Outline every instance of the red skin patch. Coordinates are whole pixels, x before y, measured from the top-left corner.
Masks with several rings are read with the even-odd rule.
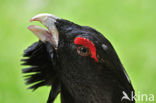
[[[77,45],[82,45],[90,49],[91,53],[91,58],[93,58],[97,63],[98,61],[98,60],[96,56],[96,48],[94,44],[94,43],[87,39],[82,37],[77,37],[76,39],[75,37],[74,43]]]

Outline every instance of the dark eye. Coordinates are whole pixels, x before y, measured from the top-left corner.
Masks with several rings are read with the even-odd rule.
[[[77,53],[82,56],[89,56],[90,54],[90,49],[86,47],[82,46],[78,46],[80,47],[77,47]]]

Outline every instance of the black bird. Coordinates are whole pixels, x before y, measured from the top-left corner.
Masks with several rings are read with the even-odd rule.
[[[51,89],[47,103],[53,103],[56,97],[60,92],[61,96],[61,103],[135,103],[135,101],[132,97],[134,96],[134,90],[127,74],[116,53],[110,42],[100,33],[94,29],[90,27],[85,26],[81,26],[69,21],[62,19],[50,14],[39,14],[31,19],[30,21],[38,21],[42,23],[47,29],[42,28],[38,26],[32,25],[27,28],[34,33],[39,39],[39,41],[33,44],[28,48],[24,52],[23,65],[27,65],[31,67],[23,69],[23,73],[26,74],[26,83],[31,85],[30,89],[36,89],[42,86],[46,86],[47,85],[51,86]]]

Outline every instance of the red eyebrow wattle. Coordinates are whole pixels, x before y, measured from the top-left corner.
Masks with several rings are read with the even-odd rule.
[[[97,62],[98,62],[98,60],[96,56],[96,48],[93,42],[85,38],[81,37],[77,37],[76,39],[75,37],[74,43],[77,45],[82,45],[90,49],[91,53],[91,57]]]

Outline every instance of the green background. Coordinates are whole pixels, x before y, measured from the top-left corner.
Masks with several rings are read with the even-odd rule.
[[[76,23],[82,25],[90,26],[101,32],[106,37],[110,40],[117,52],[125,68],[129,75],[136,92],[140,91],[140,93],[152,94],[156,95],[156,0],[0,0],[0,103],[46,103],[48,96],[50,87],[43,87],[34,92],[33,91],[25,89],[29,86],[25,86],[23,76],[21,73],[21,68],[24,68],[20,64],[20,59],[22,58],[23,50],[34,42],[38,40],[27,28],[30,24],[34,24],[41,25],[38,23],[30,23],[29,19],[39,13],[51,13],[65,19],[67,19]],[[59,98],[58,98],[55,103],[59,103]],[[146,103],[144,102],[136,102],[139,103]]]

